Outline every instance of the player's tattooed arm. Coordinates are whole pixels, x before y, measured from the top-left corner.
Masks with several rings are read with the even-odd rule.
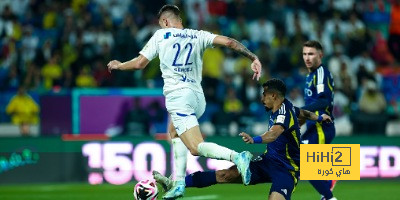
[[[224,46],[230,48],[253,61],[258,59],[258,57],[244,46],[243,44],[232,38],[224,36],[218,36],[214,39],[213,44],[218,45]]]
[[[315,120],[318,116],[311,112],[306,110],[300,109],[300,113],[299,117],[305,118],[311,120]]]
[[[248,58],[253,61],[257,59],[258,59],[258,57],[244,46],[243,44],[232,38],[228,38],[229,42],[228,40],[227,47],[228,47],[234,50],[244,56]]]
[[[323,114],[320,116],[318,116],[314,113],[307,110],[301,109],[300,110],[299,118],[302,119],[312,120],[317,121],[332,122],[332,120],[330,116],[325,114]]]
[[[258,81],[261,76],[262,65],[261,64],[257,56],[249,50],[241,43],[236,40],[235,39],[224,36],[217,36],[213,41],[214,46],[215,45],[221,45],[230,48],[244,56],[252,60],[251,68],[254,73],[253,75],[253,79],[257,79]]]

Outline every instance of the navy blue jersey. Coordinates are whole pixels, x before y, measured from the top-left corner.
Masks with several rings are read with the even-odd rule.
[[[283,133],[274,141],[268,144],[267,145],[267,150],[264,156],[276,162],[280,165],[282,165],[287,169],[295,171],[299,171],[300,157],[300,148],[299,144],[300,140],[300,133],[299,126],[295,109],[291,102],[285,99],[280,108],[280,109],[270,115],[269,124],[269,129],[274,125],[281,125],[284,129]]]
[[[317,69],[309,73],[309,74],[306,78],[306,83],[304,93],[305,105],[302,109],[312,111],[317,115],[325,114],[330,115],[333,121],[332,109],[333,111],[333,105],[334,85],[333,78],[330,72],[321,64]],[[333,123],[320,123],[315,121],[307,120],[306,124],[307,128],[306,132],[302,136],[302,142],[309,144],[329,144],[333,139],[335,135],[335,128]]]
[[[333,119],[332,113],[333,109],[334,84],[333,78],[331,74],[325,66],[320,65],[317,69],[309,73],[306,78],[306,83],[304,91],[304,95],[305,105],[302,109],[308,110],[317,114],[318,115],[327,114]]]

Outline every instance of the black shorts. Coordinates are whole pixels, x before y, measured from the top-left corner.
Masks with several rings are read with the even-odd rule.
[[[267,183],[272,182],[272,185],[269,194],[273,192],[277,192],[281,194],[288,200],[291,198],[291,195],[295,188],[297,184],[299,176],[299,172],[292,171],[285,168],[279,165],[273,161],[264,157],[259,156],[251,162],[249,167],[251,172],[251,178],[250,185],[253,185],[261,183]]]

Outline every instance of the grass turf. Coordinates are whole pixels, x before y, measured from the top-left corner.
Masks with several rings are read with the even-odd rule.
[[[18,185],[0,185],[0,200],[84,200],[122,200],[133,199],[133,183],[118,186],[106,184],[98,185],[90,185],[82,183],[70,183],[66,184],[40,184]],[[351,181],[339,181],[334,190],[334,194],[339,200],[354,199],[378,199],[382,200],[389,199],[400,199],[400,179],[392,180],[373,180]],[[187,188],[184,199],[190,200],[221,199],[238,200],[249,199],[267,199],[267,195],[271,184],[262,184],[254,186],[244,186],[236,184],[227,184],[225,185],[217,185],[206,188]],[[295,192],[291,199],[298,200],[320,199],[321,198],[308,182],[302,180],[298,185]],[[159,198],[163,193],[159,186],[160,191]]]

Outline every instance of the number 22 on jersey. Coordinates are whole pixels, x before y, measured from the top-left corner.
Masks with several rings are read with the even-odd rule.
[[[185,60],[185,62],[184,64],[180,63],[177,63],[177,60],[179,55],[181,51],[181,45],[179,43],[175,43],[173,46],[174,50],[175,48],[177,49],[174,60],[173,61],[172,66],[177,66],[175,67],[190,65],[194,62],[189,62],[190,57],[192,52],[193,47],[191,43],[187,43],[184,47],[185,51],[187,48],[189,51]],[[185,52],[184,50],[183,52]]]

